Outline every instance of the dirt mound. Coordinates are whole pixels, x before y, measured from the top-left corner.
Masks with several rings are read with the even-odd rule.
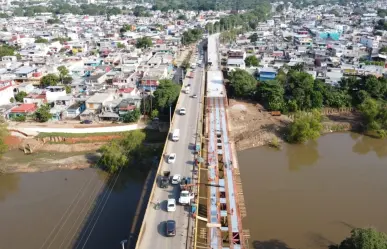
[[[24,139],[20,137],[16,136],[15,136],[10,135],[5,137],[5,143],[9,148],[10,149],[20,148],[18,147],[23,143]]]

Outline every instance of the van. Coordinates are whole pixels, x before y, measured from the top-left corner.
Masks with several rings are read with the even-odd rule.
[[[179,139],[180,134],[180,130],[179,129],[175,129],[172,134],[172,141],[178,141]]]

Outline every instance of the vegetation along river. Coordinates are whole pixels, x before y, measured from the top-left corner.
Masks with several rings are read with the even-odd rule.
[[[14,249],[27,248],[46,249],[51,248],[55,249],[64,248],[102,248],[117,249],[121,248],[120,241],[128,238],[136,208],[141,195],[146,174],[137,172],[122,171],[118,178],[113,177],[109,178],[106,173],[96,169],[89,168],[82,170],[60,170],[41,173],[20,173],[0,175],[0,211],[1,215],[0,230],[0,248]]]
[[[316,141],[303,145],[284,145],[281,150],[265,147],[251,149],[239,152],[238,155],[247,211],[247,217],[244,221],[245,228],[250,229],[252,249],[327,249],[330,244],[338,243],[348,236],[351,228],[372,226],[382,232],[387,232],[387,140],[374,139],[352,133],[337,133],[323,136]]]

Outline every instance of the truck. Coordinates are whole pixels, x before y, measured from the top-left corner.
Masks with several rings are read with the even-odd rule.
[[[194,198],[194,194],[187,190],[183,190],[180,192],[179,203],[182,205],[189,205]]]
[[[180,130],[178,129],[174,129],[172,135],[172,141],[179,141]]]

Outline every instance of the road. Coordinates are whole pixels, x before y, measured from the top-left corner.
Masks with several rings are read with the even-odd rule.
[[[155,210],[152,204],[148,210],[144,218],[143,230],[143,236],[140,237],[137,246],[138,249],[181,249],[186,248],[188,223],[190,218],[189,217],[188,207],[177,205],[177,210],[174,212],[166,212],[167,198],[175,198],[177,203],[180,192],[179,186],[174,187],[170,185],[167,189],[160,189],[157,183],[153,198],[150,202],[155,203],[160,200],[161,206],[161,210]],[[176,112],[171,131],[172,129],[180,129],[180,140],[177,142],[167,141],[166,154],[172,153],[176,153],[176,162],[171,165],[167,164],[165,159],[162,165],[162,170],[171,170],[171,175],[179,174],[192,177],[193,161],[194,157],[193,153],[193,149],[196,137],[197,121],[199,117],[200,109],[201,89],[203,81],[204,68],[198,66],[192,79],[187,78],[183,84],[191,84],[190,90],[190,94],[181,93],[179,101],[176,108]],[[177,228],[175,237],[166,237],[164,222],[167,220],[175,220]],[[181,107],[186,107],[186,115],[182,116],[177,113]],[[197,94],[198,98],[191,98],[192,94]]]

